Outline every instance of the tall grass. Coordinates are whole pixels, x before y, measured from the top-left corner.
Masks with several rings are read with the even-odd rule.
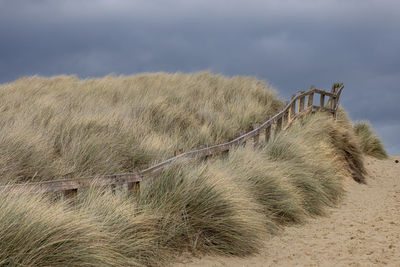
[[[46,199],[40,196],[15,194],[0,191],[0,266],[120,266],[124,266],[124,258],[109,241],[111,237],[100,224],[96,224],[94,220],[85,216],[81,216],[66,207],[63,203],[51,203]]]
[[[154,213],[139,209],[135,198],[128,198],[123,194],[113,194],[111,190],[107,190],[103,188],[95,188],[93,187],[79,195],[78,203],[76,212],[83,217],[93,218],[96,224],[101,225],[104,231],[110,234],[108,242],[121,254],[120,262],[125,266],[163,266],[167,260],[171,259],[170,255],[173,251],[167,247],[161,245],[160,239],[159,224],[161,217]]]
[[[189,252],[195,255],[214,254],[244,256],[256,253],[261,249],[266,237],[277,232],[286,225],[304,223],[310,217],[323,215],[326,207],[337,205],[344,192],[342,182],[345,173],[342,168],[348,165],[347,158],[342,157],[342,147],[336,147],[337,142],[332,142],[332,127],[339,129],[342,125],[323,115],[306,117],[284,132],[280,132],[258,148],[242,147],[232,150],[226,158],[216,158],[203,162],[196,161],[176,163],[166,168],[156,177],[144,183],[139,197],[127,197],[122,194],[115,195],[107,191],[91,189],[80,194],[75,210],[63,202],[51,203],[45,199],[35,196],[1,194],[0,215],[0,237],[8,242],[1,243],[0,262],[5,264],[44,265],[65,265],[66,254],[75,265],[150,266],[166,266],[182,253]],[[312,129],[321,131],[317,143]]]
[[[241,256],[251,254],[259,250],[261,246],[261,239],[265,234],[263,217],[260,213],[261,208],[253,199],[250,193],[230,179],[229,175],[219,169],[201,164],[188,164],[172,166],[163,171],[163,173],[144,188],[140,196],[139,204],[148,209],[156,210],[159,214],[163,214],[162,228],[159,233],[163,238],[163,244],[170,246],[178,251],[189,251],[197,253],[216,253],[228,255],[237,255]]]
[[[340,111],[337,122],[325,114],[309,115],[295,122],[288,130],[279,132],[255,149],[249,146],[232,149],[227,157],[216,157],[206,161],[178,162],[165,168],[157,177],[142,183],[140,196],[116,195],[104,189],[91,188],[79,194],[76,206],[64,201],[52,202],[45,197],[0,192],[0,265],[43,266],[166,266],[182,253],[244,256],[256,253],[261,249],[266,237],[277,232],[287,225],[305,223],[309,217],[324,215],[326,208],[336,206],[344,194],[343,183],[344,176],[352,176],[356,181],[364,182],[365,171],[360,143],[345,113]],[[0,180],[7,181],[50,179],[65,172],[76,171],[78,175],[110,173],[140,168],[169,156],[177,147],[187,150],[228,140],[279,110],[283,105],[264,84],[251,78],[235,77],[230,79],[207,73],[170,75],[159,73],[124,77],[110,77],[80,81],[73,77],[62,76],[49,79],[35,77],[22,79],[0,87]]]
[[[323,148],[328,153],[328,157],[332,154],[334,160],[333,163],[341,163],[339,170],[345,170],[347,174],[351,175],[356,182],[365,183],[366,170],[364,164],[363,153],[359,141],[352,128],[352,125],[345,111],[339,108],[336,121],[332,120],[329,115],[322,114],[318,114],[315,116],[309,116],[304,119],[298,121],[293,127],[301,127],[303,131],[299,131],[298,136],[307,136],[303,144],[313,147],[313,142],[317,142],[318,146]]]
[[[221,167],[219,168],[224,168],[235,181],[242,186],[247,187],[251,195],[262,205],[265,218],[265,224],[269,233],[275,233],[281,225],[286,225],[300,223],[304,221],[306,214],[304,209],[300,203],[302,200],[298,190],[287,182],[287,177],[283,171],[284,167],[278,162],[271,161],[260,151],[249,148],[245,149],[239,149],[231,152],[229,158],[225,161],[214,162]]]
[[[129,76],[108,76],[104,78],[80,80],[73,76],[59,76],[51,78],[33,77],[22,78],[12,83],[0,85],[0,182],[36,180],[49,180],[56,176],[75,171],[77,176],[131,171],[173,156],[174,151],[181,149],[185,151],[230,140],[243,131],[249,130],[253,124],[262,122],[282,108],[283,102],[276,98],[274,91],[263,82],[250,77],[235,77],[229,78],[204,72],[192,74],[172,74],[160,73]]]
[[[354,129],[355,134],[356,134],[360,141],[361,147],[364,153],[371,156],[375,157],[379,159],[384,159],[388,157],[387,153],[385,150],[381,140],[380,139],[374,132],[369,123],[370,122],[364,121],[360,121],[355,123],[353,127]]]

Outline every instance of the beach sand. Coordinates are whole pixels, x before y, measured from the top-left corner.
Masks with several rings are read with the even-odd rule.
[[[367,185],[358,184],[350,179],[345,181],[346,195],[341,204],[336,208],[329,209],[326,217],[311,219],[304,225],[286,228],[282,233],[270,239],[265,241],[265,246],[259,254],[247,258],[221,257],[208,256],[202,258],[186,259],[175,266],[269,266],[400,266],[400,163],[395,163],[395,159],[400,160],[400,156],[392,156],[386,160],[379,160],[372,158],[366,158],[366,164],[368,171]]]

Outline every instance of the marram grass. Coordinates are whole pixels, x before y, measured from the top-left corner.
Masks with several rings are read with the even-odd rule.
[[[379,137],[375,134],[368,121],[359,121],[354,124],[353,128],[356,135],[359,139],[363,152],[368,155],[371,156],[375,157],[379,159],[384,159],[388,157],[387,153],[384,148],[383,144]]]
[[[40,196],[1,194],[0,234],[2,238],[0,260],[2,264],[18,264],[28,266],[59,266],[71,264],[81,266],[165,266],[172,262],[183,253],[191,253],[195,255],[214,254],[229,256],[244,256],[258,253],[269,235],[274,234],[286,225],[304,223],[309,217],[323,215],[326,207],[336,205],[343,194],[343,167],[349,164],[342,156],[342,148],[335,147],[336,142],[332,142],[331,127],[343,127],[336,122],[320,124],[325,119],[323,114],[306,118],[293,125],[290,129],[273,137],[259,148],[241,147],[231,151],[227,158],[218,157],[204,162],[197,161],[177,163],[168,167],[153,179],[143,183],[141,195],[127,197],[123,194],[113,195],[109,189],[90,189],[78,195],[77,205],[73,209],[69,203],[59,202],[52,203]],[[310,132],[313,127],[325,134],[316,142]]]
[[[257,253],[272,235],[287,225],[305,223],[309,217],[324,215],[326,208],[337,205],[344,193],[343,182],[344,176],[352,176],[355,180],[364,181],[365,170],[360,142],[345,114],[341,110],[337,121],[324,114],[307,116],[293,124],[287,131],[281,131],[255,149],[249,146],[232,149],[227,157],[215,157],[210,160],[178,162],[166,168],[155,178],[142,183],[140,196],[127,196],[120,192],[114,195],[109,188],[91,188],[79,194],[76,207],[67,202],[50,200],[43,196],[0,192],[0,265],[35,266],[166,266],[188,251],[195,255],[214,254],[229,256],[245,256]],[[79,175],[109,173],[143,167],[169,156],[177,147],[187,150],[228,140],[279,110],[282,104],[271,91],[265,90],[265,84],[251,78],[227,78],[207,73],[169,75],[160,73],[123,77],[110,77],[80,81],[73,77],[39,78],[25,78],[1,87],[0,168],[2,181],[13,181],[47,179],[68,171],[77,171]]]
[[[25,77],[11,83],[0,85],[0,182],[49,180],[72,171],[78,176],[118,173],[140,169],[173,156],[174,152],[179,149],[186,151],[227,141],[252,128],[253,124],[264,122],[266,118],[278,112],[283,106],[283,102],[276,97],[274,91],[262,81],[249,77],[226,77],[203,72],[194,74],[168,73],[141,74],[132,76],[109,76],[102,78],[80,80],[73,76],[59,76],[50,78],[36,77]]]

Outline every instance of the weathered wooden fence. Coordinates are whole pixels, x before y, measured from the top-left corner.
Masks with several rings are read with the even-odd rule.
[[[331,92],[319,90],[312,86],[308,92],[300,91],[297,95],[293,95],[291,100],[282,111],[270,118],[265,122],[251,131],[242,135],[231,141],[221,144],[188,152],[182,153],[162,162],[143,170],[137,172],[88,177],[84,178],[75,178],[73,174],[65,175],[62,180],[57,180],[20,184],[6,185],[0,186],[0,191],[5,190],[15,190],[18,192],[41,193],[63,192],[65,198],[72,198],[76,197],[78,190],[82,188],[86,188],[92,185],[99,186],[111,186],[113,189],[117,185],[127,184],[128,192],[139,194],[140,190],[140,182],[154,176],[161,171],[166,166],[173,162],[180,160],[198,158],[206,158],[213,155],[229,153],[229,150],[240,145],[245,145],[247,141],[253,139],[256,146],[259,143],[260,135],[264,135],[266,141],[268,141],[271,135],[290,126],[292,122],[307,112],[326,111],[331,113],[335,119],[338,107],[340,96],[343,89],[343,84],[336,83],[332,87]],[[315,95],[320,95],[319,101],[315,101]]]

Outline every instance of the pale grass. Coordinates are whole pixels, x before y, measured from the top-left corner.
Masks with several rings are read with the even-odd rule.
[[[376,134],[368,121],[360,121],[355,123],[353,127],[355,132],[355,133],[359,139],[363,152],[368,155],[375,157],[379,159],[384,159],[388,157],[388,156],[387,152],[386,152],[382,142],[378,136]]]
[[[227,157],[216,157],[206,161],[189,161],[179,162],[167,167],[157,177],[142,183],[140,196],[127,196],[123,193],[112,194],[110,188],[90,189],[79,194],[76,206],[62,201],[52,202],[44,197],[0,192],[0,241],[0,265],[47,266],[165,266],[187,251],[192,255],[216,254],[241,257],[257,253],[270,236],[287,225],[305,223],[309,217],[325,214],[326,207],[337,205],[344,193],[343,180],[346,174],[363,183],[365,172],[360,144],[345,114],[340,111],[337,122],[325,114],[310,115],[296,122],[286,131],[281,131],[255,149],[249,146],[232,149]],[[188,150],[229,140],[275,113],[282,107],[282,102],[261,82],[252,78],[242,77],[227,78],[207,73],[187,74],[172,74],[158,73],[124,77],[109,76],[105,78],[79,81],[74,77],[62,76],[49,79],[36,77],[20,79],[14,83],[0,87],[0,125],[0,176],[3,181],[50,179],[65,172],[74,171],[79,175],[121,172],[140,168],[173,155],[173,151],[182,148]]]
[[[195,74],[167,73],[142,74],[131,76],[109,76],[102,78],[80,80],[73,76],[59,76],[50,78],[36,77],[26,77],[0,87],[0,178],[2,182],[14,181],[47,180],[73,171],[78,176],[124,172],[140,169],[170,157],[179,149],[186,151],[227,141],[237,137],[239,133],[251,129],[254,124],[263,122],[282,108],[283,102],[275,97],[275,93],[268,85],[261,81],[250,77],[234,77],[230,78],[204,72]]]

